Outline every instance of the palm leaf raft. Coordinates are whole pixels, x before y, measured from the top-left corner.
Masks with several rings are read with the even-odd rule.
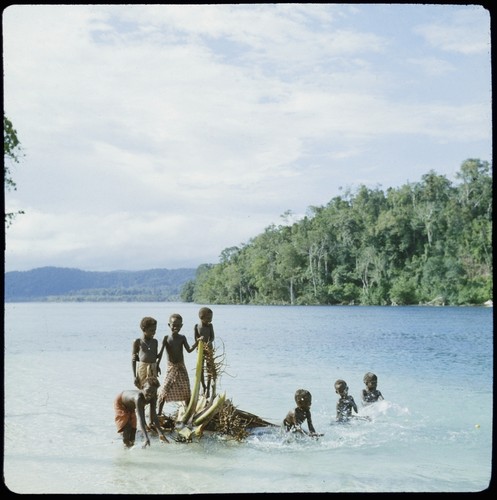
[[[215,356],[215,348],[205,345],[201,339],[198,346],[195,378],[190,400],[188,406],[180,405],[176,415],[159,416],[159,421],[164,430],[172,433],[175,440],[179,442],[189,442],[202,437],[205,431],[225,436],[242,442],[249,434],[251,429],[263,427],[275,427],[276,425],[265,420],[254,414],[238,409],[231,400],[226,398],[226,392],[217,395],[216,384],[219,376],[223,371],[223,355]],[[204,395],[199,395],[204,357],[206,375],[210,377],[212,382],[211,393],[209,399]]]

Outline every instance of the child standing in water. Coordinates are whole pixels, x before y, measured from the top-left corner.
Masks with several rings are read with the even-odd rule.
[[[371,372],[367,372],[364,376],[363,380],[367,388],[362,390],[362,398],[363,404],[369,404],[384,399],[381,392],[377,388],[377,376]]]
[[[177,314],[172,314],[169,319],[168,325],[171,331],[171,335],[166,335],[163,340],[162,346],[158,356],[157,366],[159,366],[165,349],[168,358],[167,371],[158,399],[158,414],[161,415],[163,407],[166,402],[183,401],[187,407],[191,396],[190,382],[187,369],[184,362],[183,349],[190,353],[197,347],[198,342],[197,340],[191,348],[185,336],[179,333],[183,325],[183,320],[181,315]]]
[[[150,414],[152,422],[161,435],[161,440],[168,442],[168,441],[161,428],[156,413],[157,389],[159,385],[158,379],[154,377],[150,377],[143,381],[141,390],[126,390],[117,395],[114,402],[115,420],[118,433],[122,433],[124,445],[128,448],[134,446],[137,428],[137,412],[140,428],[146,438],[143,447],[149,446],[150,442],[145,419],[145,409],[146,405],[150,405]]]
[[[337,379],[334,385],[336,392],[340,397],[336,405],[336,422],[347,422],[352,416],[353,418],[352,411],[353,409],[358,414],[358,409],[353,397],[350,395],[348,395],[348,387],[345,381],[341,379]]]
[[[200,338],[204,341],[204,360],[202,365],[201,380],[203,391],[208,399],[209,398],[212,375],[208,367],[214,363],[213,354],[213,342],[215,337],[212,323],[213,315],[213,311],[207,307],[202,307],[199,311],[198,315],[201,322],[194,327],[194,338],[197,343]],[[207,371],[207,384],[205,380],[205,371]]]
[[[291,431],[295,432],[306,433],[301,427],[304,422],[307,421],[310,436],[318,436],[314,428],[312,421],[310,409],[312,401],[312,396],[310,392],[303,389],[298,389],[295,394],[295,401],[297,406],[293,411],[289,411],[283,422],[286,432]]]
[[[132,368],[134,380],[134,385],[139,389],[141,389],[144,381],[149,377],[158,377],[158,366],[157,362],[158,352],[158,341],[154,337],[156,333],[157,325],[156,319],[149,317],[144,317],[141,321],[140,326],[142,333],[142,337],[135,340],[132,346]]]

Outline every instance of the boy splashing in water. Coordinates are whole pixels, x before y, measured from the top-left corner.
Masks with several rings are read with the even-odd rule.
[[[371,372],[367,372],[364,376],[363,380],[367,388],[362,390],[362,398],[363,404],[369,404],[384,399],[382,394],[377,388],[377,384],[378,380],[376,375]]]
[[[339,399],[336,405],[336,422],[345,422],[349,420],[353,416],[352,411],[358,412],[357,406],[352,396],[348,394],[348,387],[345,381],[341,379],[337,379],[334,385],[335,391],[339,396]]]
[[[306,433],[301,427],[304,422],[307,421],[310,436],[319,436],[315,430],[312,421],[310,409],[312,402],[312,396],[310,392],[303,389],[298,389],[295,394],[295,400],[297,407],[288,413],[283,422],[286,431],[299,432],[305,434]]]

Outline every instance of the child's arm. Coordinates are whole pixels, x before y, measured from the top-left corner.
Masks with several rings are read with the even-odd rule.
[[[190,353],[194,351],[198,344],[199,340],[197,338],[194,343],[194,344],[190,347],[188,342],[186,336],[183,336],[183,344],[187,352]]]
[[[139,382],[136,371],[137,361],[138,363],[139,359],[140,339],[136,339],[133,343],[132,350],[132,370],[134,382],[135,387],[139,387]]]
[[[162,440],[166,442],[169,442],[164,433],[160,424],[160,422],[158,418],[156,410],[157,404],[157,400],[155,397],[150,403],[150,417],[155,426],[155,427],[160,433],[163,439]]]
[[[366,389],[362,389],[361,396],[362,401],[365,402],[366,400],[366,396],[367,392]]]
[[[163,340],[161,348],[157,356],[157,368],[159,374],[160,372],[160,367],[159,367],[165,348],[167,339],[167,335],[166,335]]]
[[[354,408],[355,413],[358,413],[358,409],[353,397],[351,396],[350,395],[350,399],[353,410]]]
[[[310,410],[307,410],[306,414],[307,418],[307,422],[309,431],[311,434],[311,435],[316,434],[312,421],[311,414]]]

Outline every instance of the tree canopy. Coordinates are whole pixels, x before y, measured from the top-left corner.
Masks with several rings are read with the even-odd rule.
[[[218,264],[202,264],[197,270],[195,280],[186,283],[182,291],[182,299],[199,303],[224,304],[357,304],[376,305],[445,304],[449,305],[482,304],[493,297],[492,210],[492,172],[489,163],[474,158],[463,162],[456,176],[457,184],[431,170],[417,182],[386,190],[372,189],[362,185],[355,191],[333,198],[326,206],[310,207],[305,217],[292,224],[272,225],[246,243],[223,250]]]
[[[17,132],[14,128],[12,122],[8,119],[4,113],[3,119],[4,127],[4,188],[8,191],[18,189],[12,177],[11,169],[14,163],[18,163],[19,159],[22,154],[21,144],[17,136]],[[22,211],[15,212],[5,212],[5,222],[6,228],[10,226],[17,215],[25,213]]]

